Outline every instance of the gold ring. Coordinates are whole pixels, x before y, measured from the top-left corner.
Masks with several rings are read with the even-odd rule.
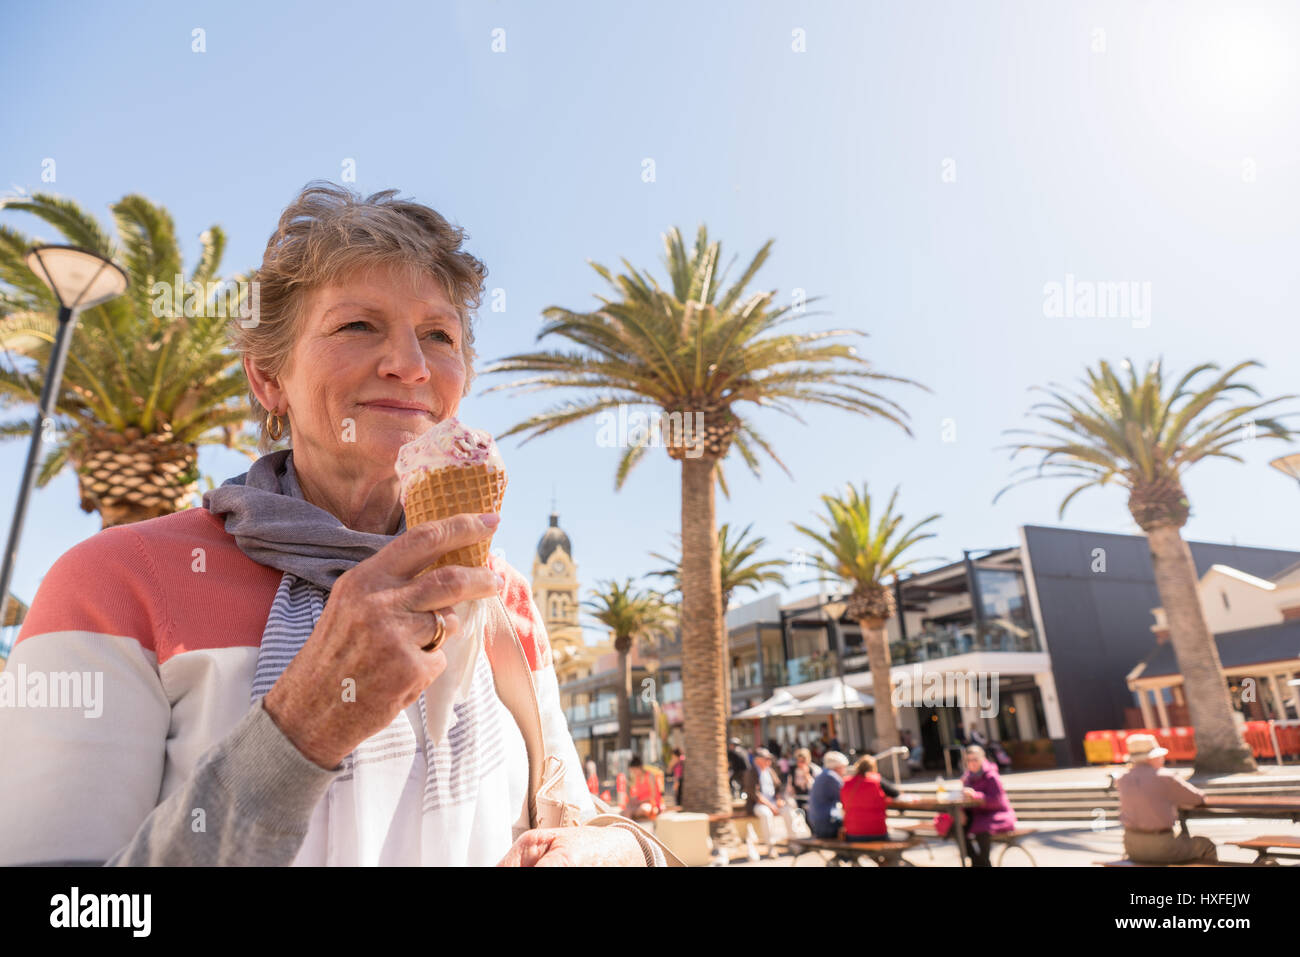
[[[421,651],[430,652],[436,651],[443,641],[446,635],[446,627],[445,620],[442,614],[435,610],[433,613],[436,620],[436,628],[434,636],[429,643],[422,647]]]

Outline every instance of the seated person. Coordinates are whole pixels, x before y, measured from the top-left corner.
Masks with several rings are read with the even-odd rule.
[[[809,796],[807,817],[809,826],[814,836],[820,838],[834,839],[838,837],[844,814],[840,806],[840,796],[844,781],[845,770],[848,766],[848,760],[840,751],[826,751],[822,758],[824,769],[815,779]]]
[[[1160,748],[1154,735],[1136,734],[1127,737],[1128,758],[1133,767],[1118,779],[1120,802],[1119,819],[1124,828],[1124,849],[1129,859],[1147,863],[1174,863],[1197,860],[1217,861],[1217,849],[1208,837],[1173,833],[1178,808],[1204,804],[1204,793],[1163,768],[1168,749]]]
[[[785,780],[785,797],[788,804],[792,804],[806,815],[809,796],[816,777],[821,773],[821,769],[811,761],[811,752],[806,748],[798,748],[795,753],[795,762]]]
[[[774,815],[781,814],[787,817],[787,829],[790,825],[784,799],[778,796],[780,784],[773,767],[773,756],[768,749],[759,747],[753,754],[754,766],[747,771],[744,778],[744,790],[746,794],[746,813],[754,815],[758,821],[759,838],[767,847],[768,857],[776,857],[773,829]]]
[[[973,866],[990,867],[991,834],[1015,831],[1017,822],[995,764],[988,760],[984,749],[976,744],[966,748],[965,761],[966,770],[962,778],[964,797],[982,802],[981,806],[964,809],[967,816],[966,833]]]
[[[627,802],[623,810],[624,815],[635,820],[653,820],[663,809],[663,801],[657,774],[645,769],[639,756],[634,755],[629,762],[629,768],[631,779],[627,794]]]
[[[879,774],[874,756],[866,755],[859,759],[854,767],[854,775],[844,782],[840,794],[843,811],[844,840],[858,842],[891,840],[886,823],[886,809],[890,798],[897,798],[900,792],[894,785]]]

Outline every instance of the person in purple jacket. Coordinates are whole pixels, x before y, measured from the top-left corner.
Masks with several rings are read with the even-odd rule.
[[[965,751],[965,771],[962,781],[965,796],[970,799],[983,801],[982,806],[966,809],[968,823],[966,829],[971,855],[972,867],[990,867],[991,834],[1013,831],[1016,827],[1016,818],[1008,800],[995,764],[987,759],[984,749],[972,744]]]

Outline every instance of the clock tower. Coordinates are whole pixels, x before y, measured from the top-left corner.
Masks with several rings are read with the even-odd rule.
[[[558,525],[558,514],[552,510],[548,527],[539,542],[532,568],[533,598],[542,615],[554,651],[565,651],[557,657],[568,658],[585,648],[579,623],[579,587],[576,565],[572,557],[572,546],[567,535]]]

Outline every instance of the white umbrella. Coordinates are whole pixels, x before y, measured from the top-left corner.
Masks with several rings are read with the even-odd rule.
[[[839,683],[808,699],[778,710],[774,714],[785,716],[797,716],[805,714],[826,713],[836,710],[869,708],[874,706],[874,699],[843,683]]]
[[[752,707],[732,716],[732,720],[743,719],[762,718],[772,716],[777,709],[797,703],[797,699],[787,691],[783,689],[777,691],[768,699]]]

